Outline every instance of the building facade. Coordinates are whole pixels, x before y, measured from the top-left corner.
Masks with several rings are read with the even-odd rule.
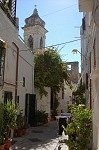
[[[93,142],[92,144],[93,148],[91,149],[96,150],[98,150],[99,148],[99,115],[98,117],[99,109],[99,99],[98,101],[99,94],[98,89],[99,91],[99,0],[89,0],[83,1],[85,0],[79,0],[79,11],[82,12],[83,12],[83,17],[81,29],[81,45],[82,55],[83,53],[86,58],[87,62],[87,65],[84,64],[82,60],[82,65],[84,65],[84,67],[82,71],[82,79],[83,81],[86,85],[87,101],[88,99],[87,105],[91,108],[92,108],[93,130]]]
[[[7,102],[8,98],[9,99],[16,103],[15,104],[19,105],[20,109],[22,109],[24,115],[26,112],[26,106],[27,108],[26,101],[26,95],[29,94],[34,94],[34,86],[33,88],[34,83],[33,74],[34,70],[33,59],[33,55],[27,46],[24,42],[19,36],[18,29],[18,27],[16,23],[16,19],[15,16],[10,16],[9,12],[7,13],[3,7],[3,4],[0,0],[0,38],[1,38],[0,42],[2,46],[2,42],[6,44],[4,51],[6,52],[2,53],[2,47],[1,45],[0,48],[0,101],[3,102]],[[12,2],[11,4],[11,9],[12,7]]]
[[[25,26],[23,27],[24,33],[24,38],[25,42],[30,48],[33,52],[35,56],[36,51],[37,52],[40,52],[44,50],[45,44],[46,35],[47,31],[45,28],[45,23],[39,16],[37,9],[35,8],[32,15],[29,17],[25,19]],[[53,95],[51,89],[47,87],[45,87],[48,93],[48,95],[46,97],[44,96],[41,98],[37,89],[35,87],[35,91],[37,103],[37,110],[39,110],[47,112],[50,117],[52,112],[54,108],[54,99],[52,95]],[[67,105],[72,103],[72,95],[73,89],[71,90],[69,86],[65,84],[61,91],[58,94],[59,102],[58,113],[60,113],[62,109],[65,113],[67,110]],[[78,81],[79,68],[78,67],[78,62],[69,62],[65,64],[71,66],[71,69],[69,70],[68,71],[70,75],[70,83],[72,82],[73,87],[74,88]]]
[[[31,50],[35,52],[39,49],[42,50],[43,47],[44,49],[45,45],[46,33],[48,32],[45,28],[45,23],[39,16],[37,9],[35,8],[32,15],[29,17],[25,19],[25,26],[23,27],[24,31],[24,40],[28,46],[29,46]]]
[[[25,24],[23,28],[24,32],[24,39],[25,43],[26,43],[33,53],[34,55],[39,52],[43,52],[45,50],[45,46],[46,34],[48,32],[45,28],[45,23],[39,16],[37,9],[35,8],[32,15],[29,17],[25,19]],[[50,116],[51,114],[50,104],[51,98],[51,92],[50,88],[46,87],[45,87],[48,93],[47,97],[43,96],[42,98],[40,97],[39,92],[35,87],[35,91],[36,97],[37,110],[44,111]]]
[[[78,81],[79,79],[79,62],[67,62],[65,63],[67,68],[69,78],[68,81],[69,84],[66,84],[64,81],[64,85],[60,91],[58,95],[59,99],[59,103],[58,112],[60,114],[62,109],[63,112],[68,112],[68,106],[72,104],[73,103],[73,99],[72,95],[73,91],[75,91],[77,88]]]

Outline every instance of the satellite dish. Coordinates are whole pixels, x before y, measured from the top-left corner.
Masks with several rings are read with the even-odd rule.
[[[98,4],[95,10],[94,17],[94,21],[97,26],[99,26],[99,6]]]

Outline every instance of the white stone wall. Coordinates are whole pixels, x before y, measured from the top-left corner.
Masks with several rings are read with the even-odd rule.
[[[39,25],[31,26],[31,25],[28,27],[23,27],[24,33],[24,40],[27,45],[28,45],[28,40],[30,35],[32,36],[33,40],[33,48],[34,52],[33,50],[34,53],[40,50],[38,50],[40,47],[40,40],[42,36],[43,43],[43,47],[45,47],[45,42],[47,30]],[[41,98],[37,89],[35,89],[36,96],[37,106],[37,110],[45,111],[50,117],[50,103],[51,97],[50,88],[46,88],[48,87],[44,88],[46,89],[48,93],[47,97],[45,96],[44,96]]]
[[[19,104],[21,109],[23,109],[23,113],[24,113],[25,107],[25,95],[26,93],[30,93],[30,94],[34,93],[34,80],[33,76],[34,72],[33,61],[33,55],[27,48],[27,47],[18,36],[18,32],[15,27],[6,16],[2,10],[0,8],[0,37],[6,42],[8,46],[6,50],[5,61],[5,67],[4,78],[5,84],[4,82],[4,87],[0,87],[1,88],[0,93],[0,101],[3,101],[4,91],[8,91],[12,92],[13,100],[14,102],[15,98],[15,90],[16,78],[15,80],[16,74],[16,69],[17,53],[17,49],[13,43],[14,42],[17,46],[19,50],[19,54],[18,69],[18,81],[17,94],[19,97]],[[25,77],[25,87],[23,87],[22,83],[23,81],[23,77]]]
[[[91,101],[93,112],[93,117],[92,115],[93,119],[93,150],[95,150],[99,149],[99,114],[98,116],[99,112],[99,26],[98,28],[92,19],[91,24],[91,33],[89,45],[89,52],[91,52],[91,71],[90,78],[92,81],[92,103]],[[95,40],[95,44],[96,60],[96,69],[94,66],[94,48],[93,50],[94,39],[97,39]]]
[[[71,105],[72,103],[72,93],[77,85],[76,84],[72,84],[73,88],[71,89],[69,88],[71,87],[65,84],[64,93],[64,97],[62,100],[62,91],[60,91],[60,93],[58,95],[59,99],[59,103],[58,112],[60,115],[62,109],[64,111],[62,112],[67,112],[68,110],[68,105]]]
[[[50,116],[51,115],[50,104],[51,96],[51,92],[50,88],[46,87],[45,86],[45,90],[49,93],[48,94],[47,96],[44,96],[41,98],[38,91],[36,90],[37,106],[37,110],[44,111],[49,114],[47,115]]]
[[[2,92],[0,93],[5,93],[4,92],[4,90],[7,91],[9,91],[13,93],[13,98],[15,97],[14,92],[15,94],[15,83],[16,67],[16,62],[15,64],[16,57],[16,53],[15,55],[13,54],[12,45],[13,39],[17,37],[17,31],[10,21],[6,16],[1,9],[0,7],[0,37],[6,42],[8,46],[6,50],[5,61],[5,65],[4,80],[6,83],[5,83],[3,89],[1,86],[0,88],[2,88]],[[3,99],[4,94],[2,94],[2,97],[0,94],[0,96]],[[5,84],[8,83],[11,83],[9,84]]]
[[[91,66],[91,75],[88,69],[88,71],[87,71],[89,75],[89,82],[91,78],[92,82],[91,92],[92,96],[91,101],[93,116],[92,114],[93,124],[93,145],[92,143],[93,147],[92,150],[98,150],[99,148],[99,114],[98,116],[99,112],[99,26],[97,26],[97,23],[96,25],[94,21],[95,17],[94,19],[95,13],[95,8],[97,4],[98,6],[99,1],[97,1],[95,0],[93,4],[94,5],[93,7],[94,9],[89,12],[86,13],[86,16],[87,26],[90,25],[89,28],[90,29],[86,31],[86,37],[87,37],[85,46],[88,47],[88,51],[87,60],[89,62],[88,64],[88,68],[90,68],[90,64]],[[94,51],[93,47],[94,43],[94,39],[96,44],[95,46],[96,58],[96,68],[94,65]],[[91,53],[91,65],[90,63],[88,60],[89,60],[90,53]],[[95,18],[99,18],[99,13],[97,13],[97,17]],[[89,89],[88,89],[90,92],[90,85],[89,83]],[[90,103],[90,98],[89,100]],[[88,96],[90,97],[90,95]]]
[[[43,42],[43,47],[45,47],[45,42],[46,36],[45,35],[47,31],[45,31],[47,30],[42,27],[38,25],[34,25],[36,26],[32,26],[24,28],[24,39],[27,44],[28,44],[28,41],[30,34],[33,38],[33,49],[35,50],[39,48],[40,48],[40,40],[42,36]]]
[[[25,102],[25,95],[26,93],[33,94],[34,92],[34,69],[33,58],[33,54],[29,51],[27,49],[25,45],[20,40],[19,39],[18,44],[20,48],[19,55],[20,55],[19,58],[19,68],[18,83],[18,89],[19,101],[20,105],[23,110],[24,113],[25,108],[24,110]],[[25,77],[25,87],[23,87],[23,77]],[[24,51],[25,50],[27,51]]]
[[[70,86],[66,85],[65,86],[64,93],[64,97],[62,100],[62,93],[61,89],[60,92],[58,94],[59,101],[59,105],[57,109],[58,110],[58,114],[62,113],[61,112],[62,109],[64,111],[62,112],[67,112],[68,110],[68,105],[71,105],[72,103],[72,93],[76,87],[78,85],[74,84],[72,89],[70,89]],[[44,96],[41,98],[38,91],[36,90],[38,89],[35,89],[37,104],[37,110],[41,110],[42,112],[42,110],[48,113],[49,117],[51,115],[51,111],[50,107],[51,103],[51,92],[50,88],[47,87],[45,88],[48,93],[48,95],[46,97]]]

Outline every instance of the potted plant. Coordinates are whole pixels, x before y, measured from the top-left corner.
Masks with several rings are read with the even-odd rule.
[[[81,105],[83,104],[76,106],[75,106],[71,109],[71,113],[72,117],[69,124],[67,126],[64,130],[65,132],[69,137],[69,138],[70,139],[66,140],[66,144],[69,146],[69,150],[85,150],[87,148],[88,150],[88,145],[90,141],[92,132],[92,114],[91,110],[85,107],[85,105]]]
[[[3,122],[4,124],[3,119],[3,104],[0,104],[0,150],[3,150],[4,148],[4,131]]]
[[[2,135],[0,135],[0,150],[4,150],[5,145],[4,136]]]
[[[13,131],[16,126],[16,116],[17,112],[15,107],[15,103],[14,105],[9,99],[5,105],[4,103],[4,114],[3,112],[4,117],[2,118],[4,118],[4,122],[5,134],[5,149],[8,150],[9,150],[9,146],[10,148],[11,146],[13,135]]]
[[[21,109],[20,111],[16,118],[16,128],[15,133],[16,131],[16,136],[20,136],[19,137],[23,135],[25,135],[26,131],[26,127],[27,127],[25,116],[23,116],[22,111]]]
[[[47,113],[44,111],[37,110],[36,113],[35,117],[36,115],[35,119],[36,117],[36,125],[40,125],[44,124],[48,122],[48,113]]]

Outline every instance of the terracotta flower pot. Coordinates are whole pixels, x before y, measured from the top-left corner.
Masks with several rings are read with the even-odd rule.
[[[0,150],[4,150],[4,148],[5,144],[1,145],[0,146]]]
[[[23,133],[21,134],[24,135],[26,134],[26,129],[24,127],[22,130]]]
[[[12,143],[12,139],[7,139],[5,142],[4,150],[9,150],[10,146],[11,148]]]
[[[23,135],[23,130],[22,129],[18,129],[17,132],[17,136],[20,137]]]

